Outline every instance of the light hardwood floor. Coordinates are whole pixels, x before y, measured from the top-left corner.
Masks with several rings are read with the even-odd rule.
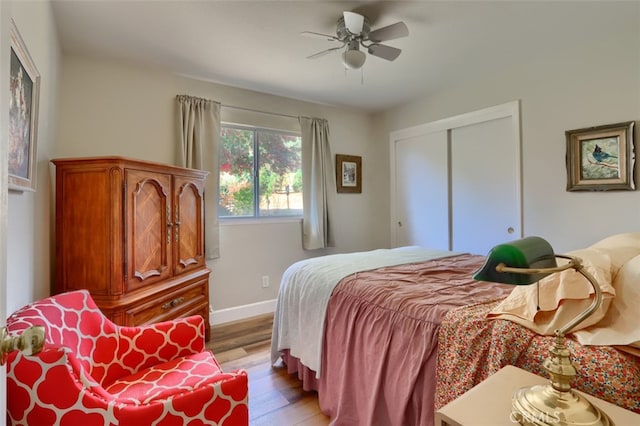
[[[273,315],[269,314],[245,320],[212,327],[210,340],[207,345],[213,352],[224,371],[240,368],[247,370],[249,379],[249,404],[250,426],[274,425],[291,426],[297,425],[312,426],[324,426],[329,424],[329,418],[320,412],[316,393],[303,391],[299,380],[294,376],[289,375],[280,361],[274,368],[270,364],[270,343]]]

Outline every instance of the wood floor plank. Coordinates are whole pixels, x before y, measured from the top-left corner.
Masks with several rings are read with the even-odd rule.
[[[242,358],[248,356],[248,354],[244,349],[240,347],[241,348],[235,348],[222,352],[215,352],[215,357],[218,362],[224,367],[227,361],[232,362],[237,362],[237,360]],[[243,368],[241,367],[232,367],[231,369]],[[223,368],[224,370],[229,369],[227,368]]]
[[[303,424],[316,416],[320,413],[317,398],[308,393],[294,404],[290,404],[256,417],[251,425],[261,426],[284,425],[298,425]],[[325,424],[328,424],[328,420]]]

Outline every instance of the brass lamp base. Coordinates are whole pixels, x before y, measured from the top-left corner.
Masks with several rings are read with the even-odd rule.
[[[512,401],[512,420],[524,426],[613,426],[613,423],[607,415],[581,395],[572,390],[566,391],[558,391],[549,384],[519,389],[514,395]]]

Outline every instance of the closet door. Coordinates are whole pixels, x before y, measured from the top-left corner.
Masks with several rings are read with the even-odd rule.
[[[520,212],[519,145],[515,142],[511,118],[502,118],[451,129],[451,212],[452,250],[482,254],[486,254],[493,246],[520,237]]]
[[[395,201],[396,211],[395,226],[396,246],[420,245],[426,247],[449,250],[448,214],[447,209],[448,202],[447,183],[448,179],[447,162],[447,131],[440,131],[400,140],[395,143]]]
[[[522,237],[519,101],[509,103],[392,132],[390,136],[391,178],[391,246],[416,245],[485,255],[496,244]]]

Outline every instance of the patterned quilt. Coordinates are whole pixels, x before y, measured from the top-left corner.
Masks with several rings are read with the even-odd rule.
[[[506,365],[513,365],[541,376],[547,376],[540,363],[547,358],[554,336],[541,336],[522,326],[507,320],[488,320],[485,315],[500,301],[495,301],[465,306],[448,311],[441,324],[438,339],[437,383],[435,404],[437,409],[455,399]],[[583,346],[568,334],[566,343],[578,372],[572,383],[572,387],[601,399],[640,414],[640,358],[610,346]]]

